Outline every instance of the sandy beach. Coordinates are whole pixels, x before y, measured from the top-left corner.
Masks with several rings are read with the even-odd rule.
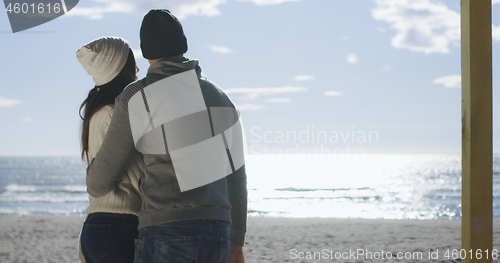
[[[251,217],[248,220],[248,231],[244,250],[246,262],[328,262],[332,261],[343,262],[460,262],[452,259],[454,249],[460,249],[460,220],[393,220],[371,219],[277,218]],[[84,217],[78,216],[39,215],[32,216],[0,215],[0,263],[26,263],[34,262],[67,263],[78,262],[76,257],[78,236]],[[500,250],[500,222],[494,222],[494,249]],[[447,250],[450,258],[445,257]]]

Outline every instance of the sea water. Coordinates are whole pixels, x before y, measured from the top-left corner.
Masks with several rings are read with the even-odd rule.
[[[354,218],[418,219],[459,219],[461,212],[461,155],[450,155],[370,154],[352,155],[247,155],[248,207],[249,215],[277,217],[321,217]],[[85,182],[85,171],[86,167],[78,157],[0,157],[0,214],[83,214],[88,204]],[[493,211],[495,220],[500,218],[500,156],[494,156],[493,189]]]

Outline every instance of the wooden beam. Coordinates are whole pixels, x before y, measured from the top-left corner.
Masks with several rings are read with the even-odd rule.
[[[492,262],[492,152],[492,55],[491,0],[461,0],[461,46],[462,68],[462,249],[467,250],[467,258],[461,262]],[[482,258],[478,259],[476,252],[481,252]],[[488,257],[486,251],[490,252]]]

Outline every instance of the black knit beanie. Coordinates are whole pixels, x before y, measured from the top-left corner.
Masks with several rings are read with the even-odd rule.
[[[145,14],[140,31],[141,48],[144,59],[157,59],[170,57],[186,53],[188,48],[187,44],[187,40],[184,34],[181,24],[175,16],[165,9],[154,9]]]

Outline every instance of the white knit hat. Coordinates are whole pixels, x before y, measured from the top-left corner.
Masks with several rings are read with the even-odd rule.
[[[101,86],[111,81],[120,73],[127,61],[129,53],[129,44],[124,39],[115,37],[102,37],[83,46],[76,51],[77,58],[88,73],[88,74],[92,76],[96,86]]]

